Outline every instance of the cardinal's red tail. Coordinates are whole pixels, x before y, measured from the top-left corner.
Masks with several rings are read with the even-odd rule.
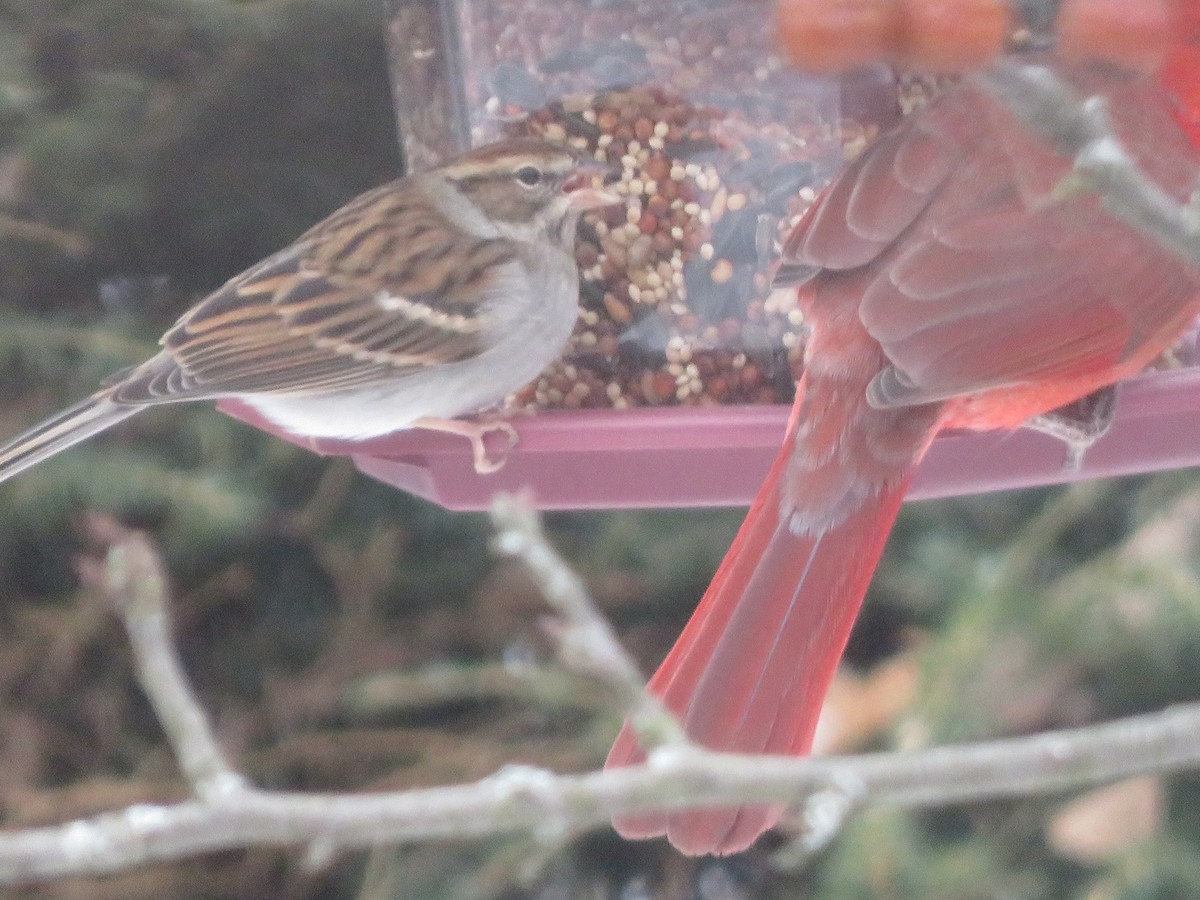
[[[813,381],[764,486],[711,585],[681,637],[651,681],[650,687],[680,719],[692,741],[717,750],[752,753],[803,754],[810,748],[821,705],[916,462],[936,431],[938,410],[927,406],[900,414],[870,409],[864,398],[865,380],[823,377]],[[779,807],[745,807],[623,817],[614,824],[625,837],[650,837],[666,834],[676,847],[687,854],[730,853],[744,849],[781,817]],[[644,757],[627,725],[610,752],[607,767],[630,764]]]

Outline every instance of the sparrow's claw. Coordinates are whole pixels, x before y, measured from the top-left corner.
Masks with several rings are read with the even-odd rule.
[[[449,419],[423,418],[413,423],[414,427],[429,429],[462,436],[470,441],[473,453],[475,471],[480,474],[491,474],[502,468],[507,458],[507,454],[518,442],[517,430],[509,423],[505,421],[474,422]],[[489,455],[485,442],[485,437],[489,432],[503,432],[507,439],[507,445],[495,459]]]
[[[514,427],[506,421],[493,421],[493,422],[473,424],[474,431],[467,435],[471,441],[474,455],[474,466],[477,473],[482,474],[488,474],[498,471],[505,464],[508,452],[515,447],[518,441],[518,436]],[[494,431],[499,431],[504,433],[507,439],[507,446],[502,449],[496,459],[489,456],[484,440],[486,434]]]

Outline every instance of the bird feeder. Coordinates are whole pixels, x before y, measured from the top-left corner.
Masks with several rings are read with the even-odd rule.
[[[409,170],[421,170],[468,148],[499,138],[532,135],[571,143],[619,169],[622,205],[590,214],[582,224],[576,254],[580,272],[580,319],[563,357],[498,411],[514,424],[520,440],[497,473],[476,475],[468,441],[445,434],[412,430],[357,443],[296,439],[317,453],[349,455],[363,472],[452,509],[485,508],[495,491],[528,488],[543,508],[743,505],[754,496],[784,436],[805,327],[793,291],[773,290],[769,276],[780,241],[846,159],[936,90],[936,82],[919,78],[898,81],[882,66],[850,77],[810,77],[788,67],[775,47],[769,3],[753,0],[389,0],[387,35],[398,122]],[[918,472],[911,497],[936,497],[1191,465],[1200,461],[1200,404],[1194,404],[1200,371],[1182,369],[1142,377],[1124,387],[1113,427],[1074,471],[1065,470],[1063,444],[1040,433],[947,435],[938,438]],[[279,434],[244,406],[224,401],[223,410]]]

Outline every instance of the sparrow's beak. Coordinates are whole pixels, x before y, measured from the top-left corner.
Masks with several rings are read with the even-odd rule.
[[[614,192],[594,187],[595,180],[600,179],[606,184],[620,177],[617,168],[598,162],[582,164],[564,183],[563,190],[573,208],[587,210],[609,206],[623,202],[622,198]]]
[[[586,187],[570,191],[568,196],[570,205],[581,210],[587,210],[615,205],[623,202],[621,197],[613,192],[600,189]]]

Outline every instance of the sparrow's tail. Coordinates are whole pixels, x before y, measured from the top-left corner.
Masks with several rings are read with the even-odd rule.
[[[711,749],[743,753],[804,754],[810,749],[822,703],[906,488],[912,468],[936,430],[936,417],[921,412],[912,423],[891,421],[891,414],[870,410],[862,396],[813,381],[803,408],[730,550],[683,633],[648,686],[680,720],[689,739]],[[625,816],[614,822],[618,831],[631,839],[665,835],[686,854],[732,853],[744,849],[781,817],[782,807],[749,806]],[[606,767],[628,765],[645,757],[627,724],[611,750]],[[820,445],[841,448],[822,459]],[[855,409],[845,410],[848,395]]]
[[[0,449],[0,483],[31,466],[127,418],[140,410],[140,406],[120,404],[112,401],[110,391],[102,391],[66,409],[14,439]]]

